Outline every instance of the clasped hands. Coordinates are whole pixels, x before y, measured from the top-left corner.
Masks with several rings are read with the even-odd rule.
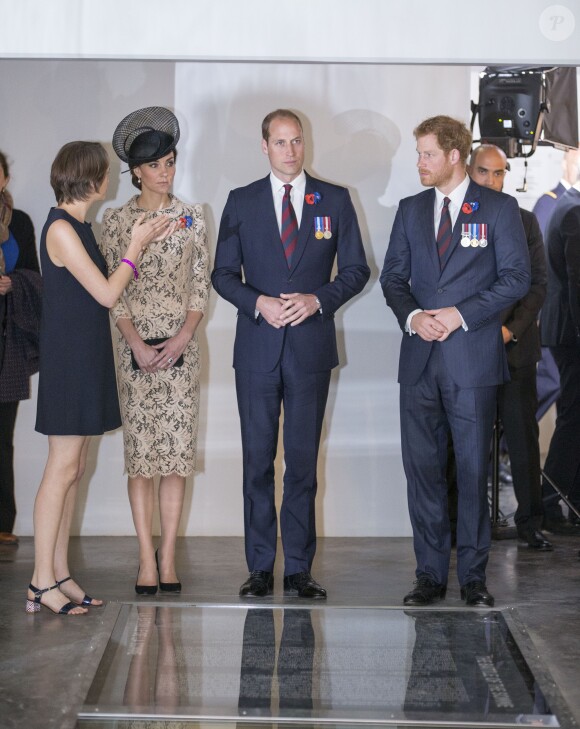
[[[181,331],[173,337],[168,338],[165,342],[153,345],[148,345],[143,341],[133,349],[133,354],[141,370],[148,373],[154,373],[172,367],[185,350],[188,340],[183,337]]]
[[[256,309],[269,324],[275,328],[281,328],[289,324],[292,326],[296,326],[317,312],[319,308],[316,298],[313,294],[290,293],[292,294],[280,294],[280,297],[272,297],[264,295],[259,296],[256,303]]]
[[[450,334],[462,325],[462,320],[458,310],[454,307],[446,307],[441,309],[429,310],[425,310],[414,315],[411,320],[409,328],[425,341],[443,341],[448,338]]]

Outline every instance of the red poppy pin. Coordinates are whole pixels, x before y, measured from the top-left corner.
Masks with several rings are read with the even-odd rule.
[[[305,194],[305,202],[309,205],[316,205],[321,201],[322,197],[320,193],[316,192],[312,193]]]
[[[466,202],[468,201],[464,202],[461,209],[463,213],[467,214],[471,214],[473,212],[478,210],[479,208],[479,202],[477,201]]]

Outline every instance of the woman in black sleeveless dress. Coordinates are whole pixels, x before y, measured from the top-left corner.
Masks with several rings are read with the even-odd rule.
[[[68,565],[68,541],[78,485],[85,467],[89,437],[119,427],[120,422],[108,312],[132,277],[138,278],[137,262],[142,249],[150,242],[172,232],[173,225],[166,218],[140,219],[134,226],[130,243],[120,266],[107,278],[106,264],[99,250],[90,225],[84,220],[89,208],[95,201],[104,199],[108,183],[109,161],[103,146],[94,142],[71,142],[60,150],[51,167],[51,180],[58,206],[51,210],[41,235],[40,254],[44,282],[40,342],[40,371],[36,430],[49,437],[49,456],[34,506],[35,548],[35,565],[26,603],[26,612],[37,612],[42,605],[60,614],[83,614],[88,606],[102,605],[102,601],[90,598],[70,576]]]

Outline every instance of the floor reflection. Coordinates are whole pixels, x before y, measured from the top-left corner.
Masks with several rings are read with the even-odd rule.
[[[162,706],[167,710],[180,706],[180,682],[179,677],[180,667],[175,648],[176,641],[180,640],[178,621],[180,615],[167,606],[137,606],[137,626],[131,643],[128,648],[128,653],[132,655],[128,670],[123,699],[123,705],[132,708]]]
[[[257,713],[270,715],[275,706],[276,692],[272,690],[276,661],[276,646],[274,612],[270,609],[254,609],[247,612],[244,625],[240,680],[239,708],[244,716]],[[298,710],[309,710],[313,709],[312,688],[312,679],[315,639],[310,610],[294,609],[283,609],[283,625],[277,658],[278,706],[281,715]]]
[[[468,610],[464,611],[324,608],[250,608],[141,605],[123,607],[113,634],[87,698],[83,717],[119,718],[218,719],[234,722],[291,720],[312,725],[318,721],[368,722],[395,725],[400,722],[424,727],[448,721],[464,727],[477,726],[558,725],[501,612]]]
[[[416,610],[404,612],[414,621],[415,634],[410,675],[403,708],[407,719],[424,721],[434,713],[448,715],[479,716],[484,722],[501,721],[503,716],[519,711],[518,723],[525,723],[525,716],[543,725],[543,721],[537,717],[550,714],[550,710],[534,678],[501,616],[497,613],[466,612],[460,620],[450,618],[448,613]]]

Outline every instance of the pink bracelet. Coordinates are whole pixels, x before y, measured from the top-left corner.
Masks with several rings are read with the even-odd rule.
[[[129,265],[133,270],[133,276],[135,281],[138,279],[139,275],[137,269],[137,268],[134,263],[130,260],[126,258],[124,258],[120,261]]]

